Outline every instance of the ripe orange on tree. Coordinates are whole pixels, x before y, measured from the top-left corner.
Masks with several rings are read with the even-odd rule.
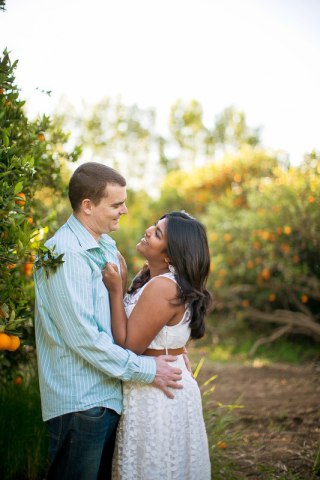
[[[0,350],[8,350],[11,346],[11,341],[10,336],[4,333],[0,333]]]
[[[28,277],[32,275],[33,269],[33,265],[35,260],[35,256],[36,255],[32,254],[30,256],[29,254],[28,261],[24,264],[23,269],[24,275]]]
[[[21,375],[17,375],[13,380],[13,383],[16,385],[21,385],[23,381],[23,379]]]
[[[261,272],[261,277],[264,279],[262,280],[269,281],[270,279],[270,272],[268,268],[264,268]]]
[[[21,206],[25,205],[26,201],[26,197],[24,193],[22,192],[21,192],[16,195],[22,199],[20,200],[21,199],[16,199],[15,202],[17,205]]]
[[[23,269],[24,275],[27,277],[31,276],[33,271],[33,263],[29,262],[28,262],[24,264]]]
[[[9,335],[11,343],[10,347],[6,350],[12,351],[16,351],[19,348],[20,344],[20,338],[18,336],[14,335]]]
[[[20,338],[15,335],[9,335],[5,333],[0,333],[0,350],[3,350],[14,351],[18,349],[20,345]]]

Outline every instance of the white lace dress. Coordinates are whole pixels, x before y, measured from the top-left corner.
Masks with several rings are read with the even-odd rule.
[[[169,364],[182,370],[182,383],[184,388],[180,390],[173,389],[174,399],[168,399],[161,390],[146,384],[130,382],[123,382],[123,411],[119,425],[113,462],[112,480],[211,480],[210,465],[207,436],[202,411],[201,395],[196,381],[187,370],[182,355],[179,355],[176,361]],[[153,349],[178,348],[185,345],[190,335],[190,329],[188,325],[189,310],[187,308],[185,314],[179,324],[172,326],[165,326],[158,334],[148,347]],[[125,307],[129,317],[145,286],[125,298]],[[173,274],[169,273],[164,275],[175,282]]]

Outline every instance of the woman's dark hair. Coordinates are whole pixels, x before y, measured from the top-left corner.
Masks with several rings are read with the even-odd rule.
[[[174,266],[176,279],[179,286],[177,297],[180,304],[187,303],[191,309],[191,318],[190,325],[192,338],[201,338],[205,332],[204,318],[212,303],[212,298],[210,293],[205,286],[210,270],[210,255],[205,227],[198,221],[183,211],[174,211],[161,217],[167,219],[166,227],[167,253],[170,259],[170,263]],[[146,264],[133,281],[128,291],[130,294],[145,284],[150,278],[150,271]]]
[[[105,195],[105,189],[108,184],[116,184],[122,186],[126,186],[126,181],[123,176],[110,167],[105,165],[94,162],[88,162],[79,166],[74,172],[69,183],[69,200],[74,211],[77,212],[81,203],[85,199],[90,199],[95,205],[99,204],[101,200]]]

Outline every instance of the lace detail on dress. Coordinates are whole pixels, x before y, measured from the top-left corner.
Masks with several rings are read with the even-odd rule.
[[[178,355],[176,362],[170,364],[181,369],[183,389],[173,391],[175,399],[168,399],[162,391],[152,386],[135,382],[123,382],[123,413],[118,427],[116,445],[113,462],[112,480],[211,480],[208,444],[202,411],[201,395],[196,381],[187,370],[182,355]],[[175,348],[184,346],[190,335],[188,309],[179,324],[172,326],[165,326],[151,343],[149,348]],[[125,306],[128,316],[131,313],[144,287],[138,291],[125,297]]]

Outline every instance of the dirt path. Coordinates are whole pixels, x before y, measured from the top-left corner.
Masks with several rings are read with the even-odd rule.
[[[298,366],[275,364],[270,366],[228,366],[217,365],[213,367],[214,373],[218,374],[214,396],[216,400],[225,404],[242,404],[245,408],[234,410],[237,420],[232,429],[240,435],[240,440],[235,448],[230,448],[229,453],[232,457],[236,466],[236,479],[272,479],[309,480],[320,477],[314,477],[312,471],[316,453],[320,439],[320,364]]]

